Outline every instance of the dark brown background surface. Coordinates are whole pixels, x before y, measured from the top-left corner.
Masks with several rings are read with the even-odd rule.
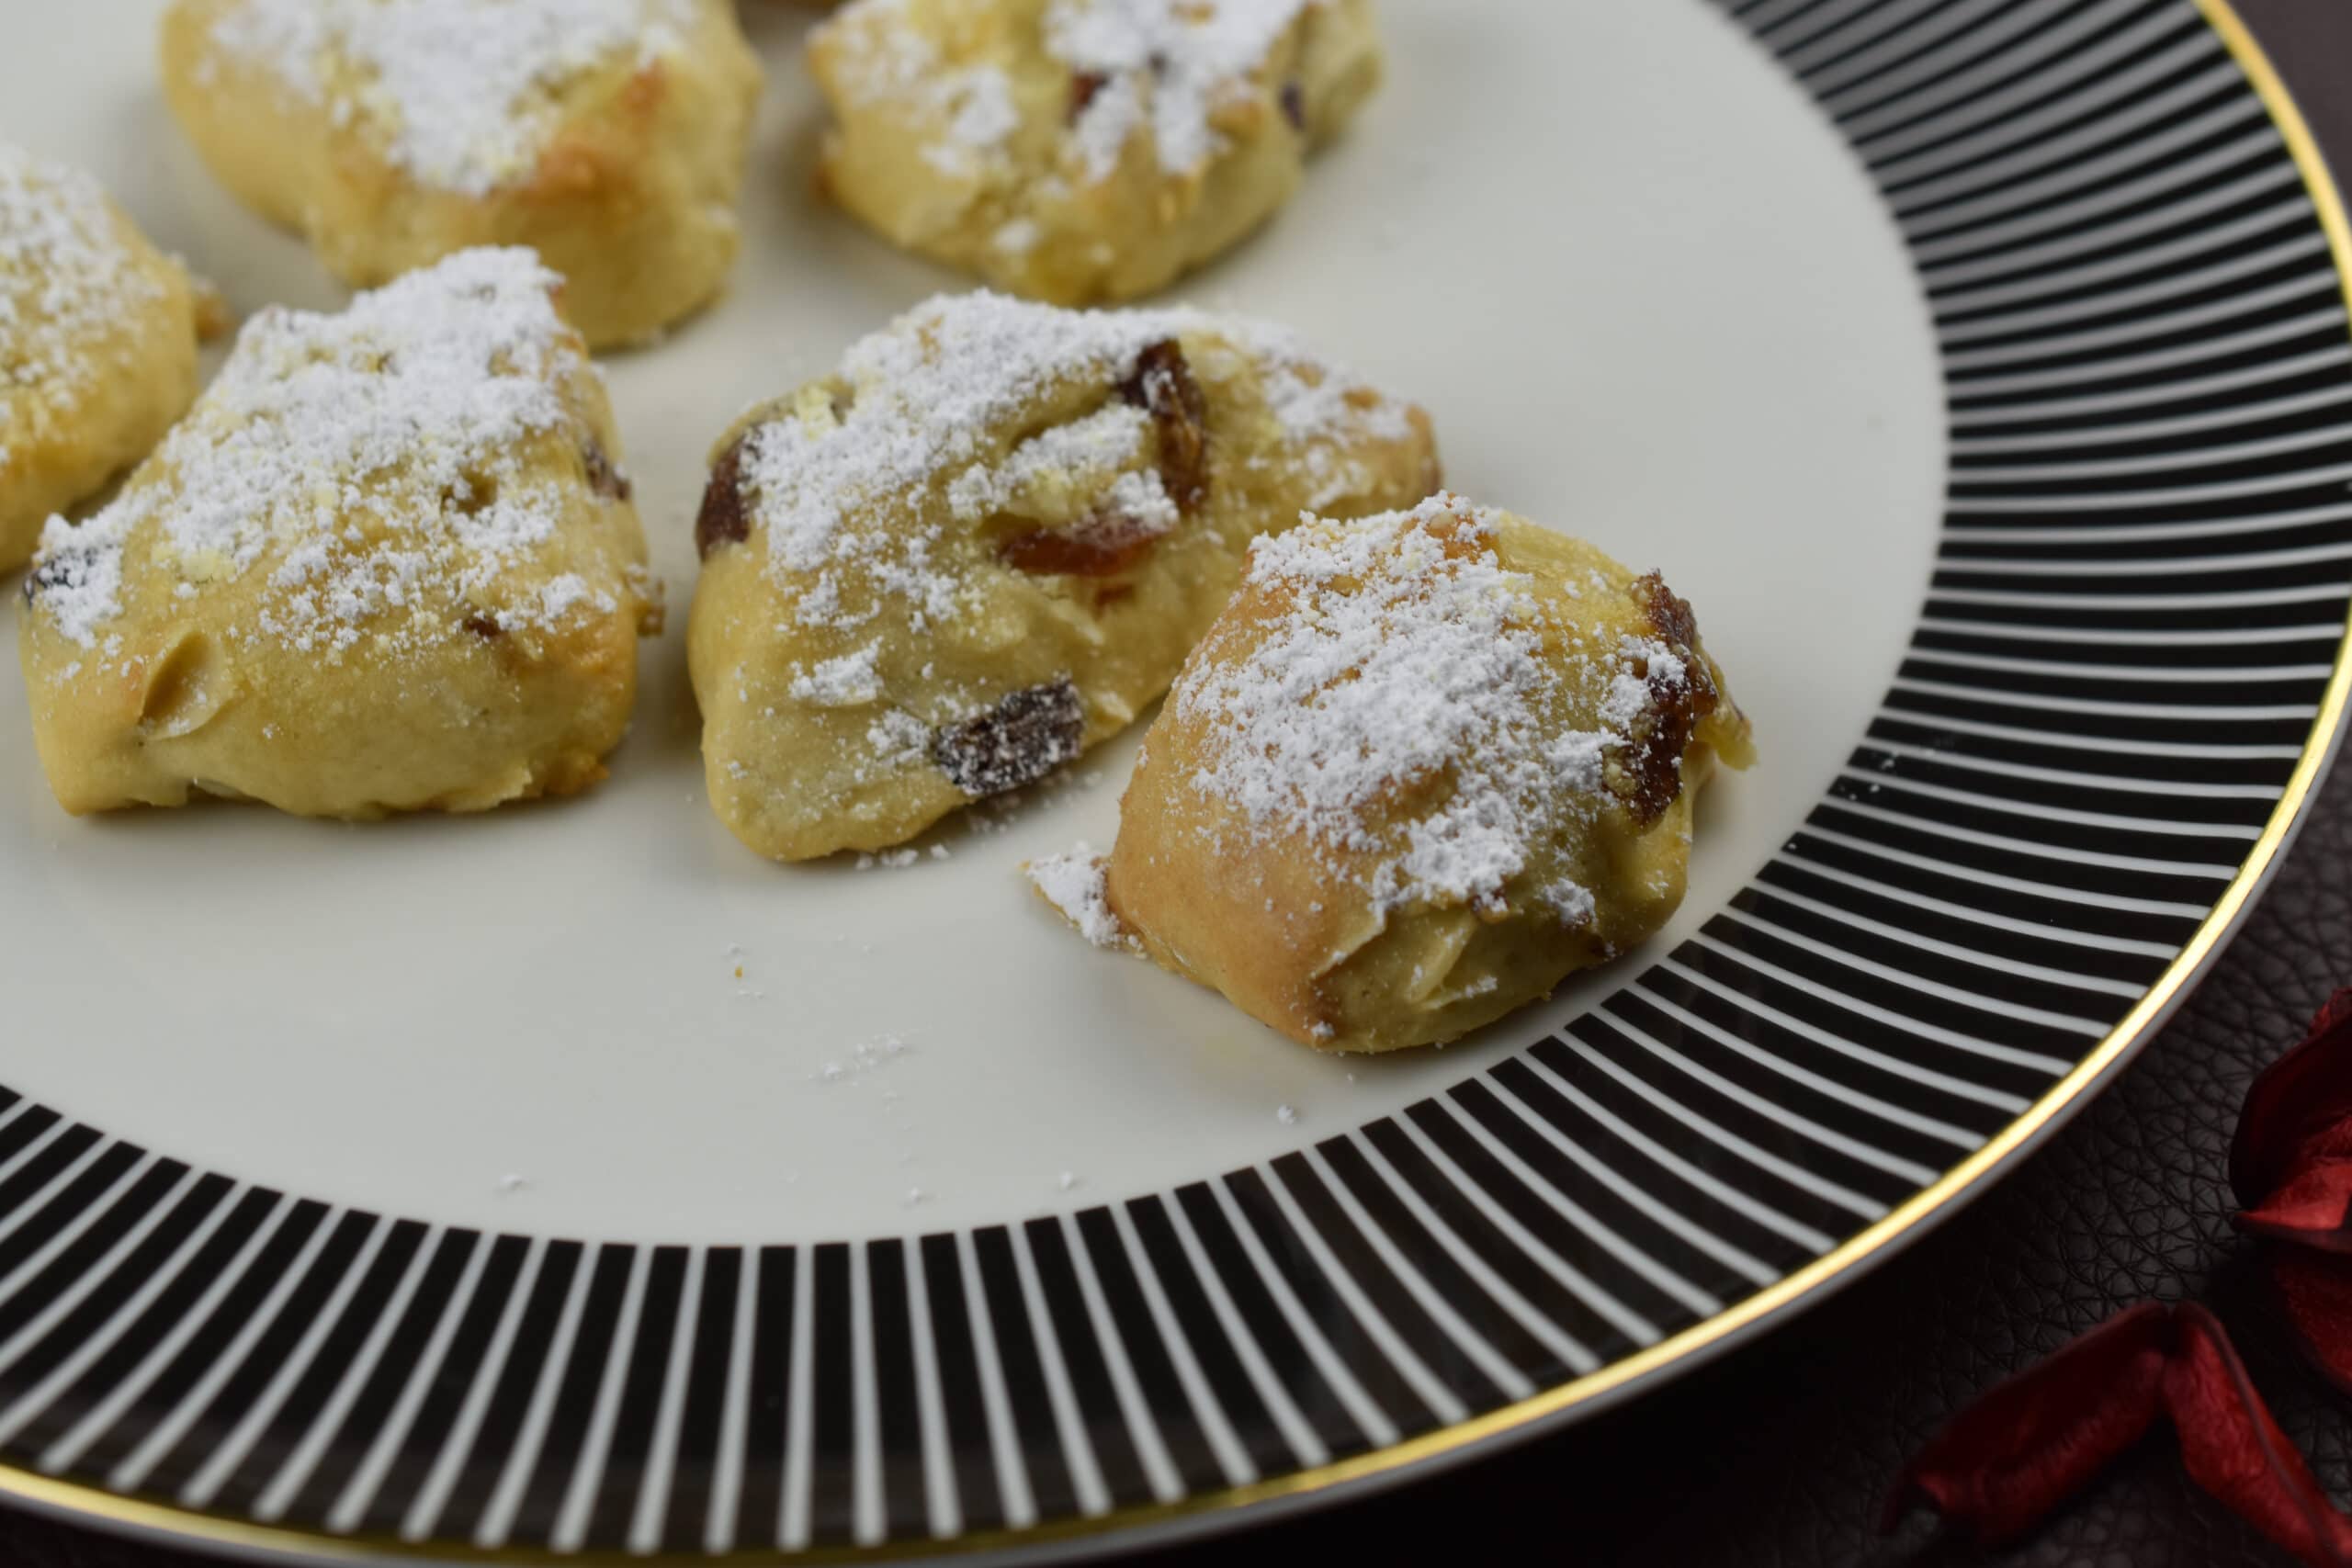
[[[2336,982],[2352,983],[2352,773],[2349,768],[2321,797],[2276,884],[2212,976],[2119,1084],[1973,1207],[1883,1268],[1791,1324],[1627,1408],[1458,1472],[1257,1531],[1246,1543],[1217,1541],[1136,1559],[1141,1568],[1207,1568],[1241,1546],[1299,1561],[1755,1565],[1871,1564],[1875,1568],[2226,1568],[2286,1562],[2187,1483],[2160,1438],[2143,1445],[2025,1547],[1988,1556],[1941,1539],[1924,1516],[1885,1540],[1872,1530],[1881,1496],[1905,1455],[1970,1394],[2126,1303],[2152,1296],[2203,1298],[2225,1318],[2279,1418],[2336,1498],[2352,1505],[2352,1405],[2309,1377],[2277,1334],[2246,1251],[2229,1229],[2222,1159],[2238,1101],[2256,1067],[2290,1043]],[[2350,184],[2352,180],[2352,0],[2239,0]],[[199,1560],[0,1511],[0,1568],[198,1568]]]

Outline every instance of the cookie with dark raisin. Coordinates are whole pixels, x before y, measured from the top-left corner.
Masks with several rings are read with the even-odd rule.
[[[688,634],[711,797],[720,819],[755,851],[786,861],[901,843],[966,804],[1037,782],[1124,728],[1158,696],[1236,586],[1250,539],[1293,525],[1306,508],[1351,516],[1418,501],[1439,482],[1427,416],[1315,355],[1278,329],[1189,311],[1074,312],[978,294],[936,299],[851,349],[835,375],[750,412],[718,441],[695,531],[703,563]]]
[[[1347,523],[1314,521],[1253,548],[1246,582],[1188,661],[1145,742],[1107,860],[1082,853],[1033,865],[1032,879],[1094,942],[1137,952],[1213,988],[1289,1038],[1328,1050],[1382,1051],[1451,1040],[1546,995],[1569,973],[1619,955],[1655,934],[1681,902],[1691,846],[1693,796],[1719,762],[1745,768],[1754,757],[1748,724],[1699,637],[1692,611],[1654,574],[1639,578],[1586,543],[1446,495],[1413,510]]]

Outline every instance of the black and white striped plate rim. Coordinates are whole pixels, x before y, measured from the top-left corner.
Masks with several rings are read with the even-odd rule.
[[[2335,198],[2232,46],[2233,19],[2184,0],[1739,0],[1725,7],[1798,78],[1849,140],[1898,219],[1932,306],[1945,367],[1952,464],[1937,570],[1911,649],[1864,741],[1804,826],[1705,929],[1563,1032],[1396,1116],[1180,1190],[1029,1224],[845,1244],[700,1248],[492,1235],[339,1208],[192,1168],[11,1096],[0,1107],[0,1493],[228,1540],[458,1553],[774,1551],[944,1541],[1001,1546],[1316,1487],[1558,1413],[1686,1357],[1886,1244],[2052,1118],[2134,1042],[2242,904],[2334,741],[2352,569],[2352,355]]]

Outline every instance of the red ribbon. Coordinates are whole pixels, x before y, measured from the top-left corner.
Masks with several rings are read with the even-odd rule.
[[[1914,1502],[1923,1502],[1984,1543],[2009,1541],[2027,1532],[2165,1416],[2188,1472],[2200,1486],[2304,1563],[2352,1568],[2352,1520],[2334,1506],[2269,1413],[2220,1322],[2200,1305],[2147,1303],[2123,1312],[1983,1395],[1934,1436],[1900,1476],[1883,1525],[1891,1530]],[[2230,1182],[2243,1208],[2233,1222],[2261,1242],[2279,1311],[2315,1369],[2346,1393],[2352,1393],[2352,988],[2338,992],[2314,1021],[2305,1040],[2259,1076],[2246,1097],[2230,1154]]]

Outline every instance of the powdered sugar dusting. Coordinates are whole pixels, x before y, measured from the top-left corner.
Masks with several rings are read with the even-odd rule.
[[[359,298],[340,316],[268,310],[249,321],[221,374],[153,458],[153,470],[83,525],[50,521],[36,561],[36,606],[64,636],[87,648],[118,613],[125,552],[134,539],[177,572],[183,594],[236,580],[272,559],[258,625],[244,629],[311,651],[349,648],[376,616],[414,604],[428,583],[496,603],[499,626],[550,624],[585,604],[611,610],[613,598],[575,575],[559,576],[512,604],[493,590],[497,577],[554,535],[565,498],[553,487],[521,472],[512,444],[571,422],[554,383],[587,365],[550,303],[557,279],[526,250],[468,251]]]
[[[680,50],[693,21],[692,0],[243,0],[220,16],[212,38],[225,53],[266,67],[302,101],[326,107],[339,126],[358,118],[380,130],[394,164],[428,183],[475,197],[527,175],[560,119],[563,86],[617,56],[646,62]]]
[[[829,707],[860,706],[876,701],[884,689],[876,666],[880,647],[878,641],[840,657],[820,662],[812,670],[793,679],[789,692],[796,700]]]
[[[1302,16],[1333,0],[1050,0],[1041,17],[1046,55],[1083,89],[1021,98],[1003,62],[950,57],[932,34],[956,30],[912,15],[909,0],[856,0],[842,8],[820,33],[838,62],[839,92],[858,108],[886,107],[921,134],[920,157],[948,180],[991,181],[1012,176],[1025,107],[1033,117],[1049,109],[1059,164],[1043,187],[1066,196],[1071,185],[1099,185],[1114,175],[1140,138],[1155,167],[1169,175],[1192,175],[1227,149],[1217,117],[1234,106],[1256,99],[1272,108],[1281,85],[1266,79],[1265,62]],[[1023,254],[1039,238],[1035,226],[1018,219],[1000,231],[994,243],[1008,254]]]
[[[977,67],[959,73],[953,83],[954,111],[948,122],[949,147],[975,154],[1001,146],[1018,127],[1020,118],[1012,97],[1010,80],[1000,68]]]
[[[1145,348],[1186,334],[1216,339],[1257,359],[1278,422],[1321,489],[1352,482],[1338,449],[1365,437],[1403,439],[1411,431],[1405,407],[1313,355],[1283,329],[1184,310],[1066,311],[983,291],[933,299],[846,352],[838,392],[754,427],[744,449],[743,485],[757,522],[770,532],[771,560],[804,623],[854,626],[866,613],[842,608],[845,571],[911,604],[918,629],[958,613],[960,587],[940,558],[941,533],[915,525],[908,510],[933,484],[945,483],[950,512],[966,522],[1004,503],[1046,476],[1108,476],[1138,452],[1148,420],[1121,403],[1043,433],[991,461],[992,431],[1053,389],[1081,382],[1114,384],[1129,377]],[[1174,526],[1176,510],[1154,474],[1121,475],[1113,500],[1136,520]]]
[[[1264,389],[1273,413],[1315,481],[1305,505],[1317,510],[1370,484],[1370,476],[1348,454],[1352,443],[1367,438],[1384,442],[1403,442],[1413,434],[1406,405],[1368,387],[1350,372],[1319,360],[1289,329],[1251,321],[1241,325],[1238,337],[1261,364]]]
[[[1035,485],[1067,479],[1073,484],[1089,486],[1111,479],[1141,452],[1151,418],[1143,410],[1120,401],[1081,419],[1041,432],[1016,448],[1004,463],[993,468],[977,464],[956,478],[950,491],[950,503],[959,520],[974,520],[1009,504]]]
[[[943,125],[944,138],[926,142],[921,154],[933,168],[952,179],[978,175],[988,154],[1001,148],[1019,127],[1021,118],[1007,73],[992,62],[952,67],[942,60],[938,49],[908,15],[905,0],[866,0],[844,9],[834,28],[848,27],[857,45],[844,53],[844,87],[860,105],[896,101]]]
[[[1253,92],[1250,78],[1303,12],[1328,0],[1054,0],[1045,14],[1045,38],[1049,54],[1074,72],[1101,81],[1070,131],[1087,179],[1100,183],[1116,170],[1130,139],[1148,127],[1160,168],[1171,174],[1191,174],[1221,150],[1212,121],[1220,106]]]
[[[1367,891],[1381,910],[1424,902],[1501,912],[1506,885],[1528,868],[1537,846],[1564,830],[1568,813],[1593,803],[1609,734],[1557,731],[1562,674],[1544,655],[1529,578],[1502,568],[1492,547],[1496,515],[1443,495],[1415,509],[1346,525],[1313,524],[1253,545],[1250,584],[1286,596],[1286,606],[1236,659],[1197,658],[1173,690],[1170,708],[1202,725],[1204,740],[1195,787],[1233,807],[1252,834],[1295,836],[1377,860]],[[1366,825],[1401,786],[1450,779],[1433,808],[1412,815],[1397,831]],[[1591,918],[1592,894],[1565,878],[1537,893],[1568,924]]]
[[[98,183],[85,174],[0,142],[0,477],[7,474],[11,436],[20,420],[42,420],[73,411],[86,394],[101,367],[91,349],[132,307],[156,299],[163,286],[141,269],[122,242],[113,213]],[[38,401],[16,406],[19,393],[34,394]]]

